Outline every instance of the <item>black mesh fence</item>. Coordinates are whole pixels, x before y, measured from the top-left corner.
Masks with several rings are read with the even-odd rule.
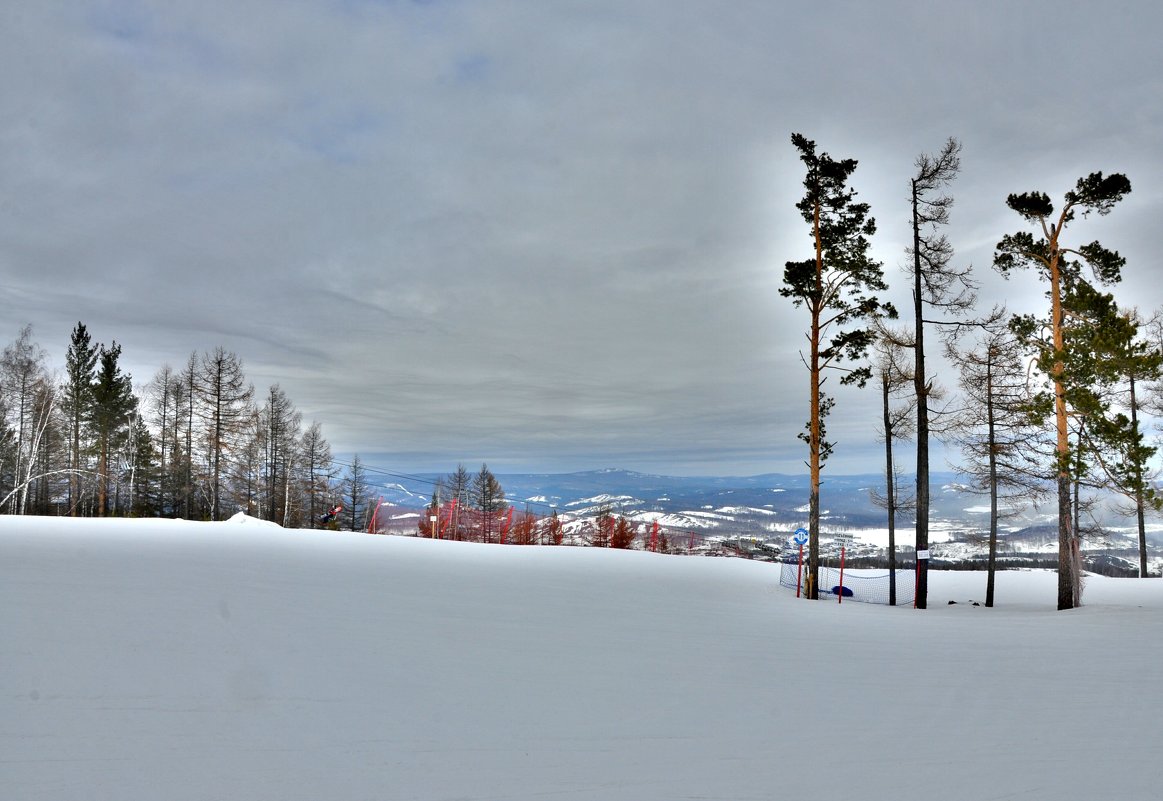
[[[557,519],[511,510],[483,525],[480,513],[473,510],[457,510],[451,502],[432,515],[420,515],[418,526],[406,533],[426,537],[438,532],[440,538],[519,545],[555,545],[613,547],[673,554],[732,557],[781,563],[780,585],[789,589],[807,591],[807,568],[801,571],[795,553],[789,556],[782,539],[769,536],[705,534],[647,525],[626,525],[628,536],[618,542],[619,520],[612,515],[605,519],[606,527],[599,520],[564,526]],[[820,565],[817,598],[913,607],[915,595],[915,565],[906,565],[893,570],[863,566],[844,569],[842,585],[840,568],[835,565]],[[854,559],[849,556],[849,563],[876,563],[867,556]],[[828,553],[827,560],[839,559],[839,553]],[[429,521],[438,522],[434,528]]]
[[[913,606],[915,594],[915,571],[911,568],[891,570],[857,569],[846,569],[843,573],[843,584],[839,567],[820,566],[819,571],[819,585],[816,597],[823,599],[846,600],[887,605],[893,603],[899,606]],[[795,591],[799,586],[802,593],[806,591],[808,574],[806,564],[801,570],[798,561],[781,562],[780,585]],[[893,589],[895,583],[895,595]]]

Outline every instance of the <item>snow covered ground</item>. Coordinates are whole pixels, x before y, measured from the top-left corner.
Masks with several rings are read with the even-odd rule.
[[[778,585],[778,564],[580,548],[492,546],[328,532],[289,531],[243,517],[227,524],[0,517],[0,797],[9,801],[72,799],[130,801],[232,799],[543,801],[547,799],[648,801],[834,798],[1053,801],[1163,798],[1163,580],[1090,578],[1082,609],[1054,612],[1055,577],[1048,572],[1000,573],[996,609],[972,606],[985,595],[982,573],[932,573],[930,610],[800,601]]]

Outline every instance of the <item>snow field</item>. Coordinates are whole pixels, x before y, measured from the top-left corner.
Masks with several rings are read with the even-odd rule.
[[[1053,573],[999,573],[996,609],[970,605],[984,596],[984,574],[933,572],[928,611],[799,600],[778,585],[778,564],[578,548],[494,546],[327,532],[287,531],[246,518],[220,523],[0,518],[0,799],[35,799],[312,799],[579,799],[641,801],[847,797],[863,799],[1156,799],[1163,796],[1163,769],[1158,758],[1163,719],[1163,580],[1090,578],[1082,609],[1055,613]]]

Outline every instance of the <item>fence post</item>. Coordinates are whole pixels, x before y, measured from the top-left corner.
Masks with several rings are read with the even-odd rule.
[[[803,565],[803,544],[800,544],[799,549],[799,556],[797,572],[796,598],[801,597],[802,567]]]

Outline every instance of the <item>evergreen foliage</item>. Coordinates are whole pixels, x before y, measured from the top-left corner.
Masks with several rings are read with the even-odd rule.
[[[790,138],[805,168],[804,196],[796,205],[804,221],[810,226],[815,258],[786,262],[780,294],[809,312],[808,354],[802,358],[809,371],[809,419],[800,438],[808,444],[810,481],[809,513],[810,551],[807,597],[814,598],[819,565],[820,472],[835,446],[827,437],[825,421],[834,405],[834,399],[823,391],[828,369],[840,371],[840,383],[863,386],[871,376],[870,366],[857,364],[876,337],[871,323],[881,316],[896,317],[895,309],[877,296],[887,289],[881,264],[869,257],[870,238],[877,230],[867,203],[856,202],[856,192],[847,184],[858,163],[853,159],[835,160],[826,153],[817,154],[815,142],[797,133]]]
[[[122,372],[119,363],[121,347],[114,341],[109,348],[101,346],[99,350],[97,371],[91,389],[92,402],[89,412],[89,422],[93,429],[95,451],[97,456],[97,516],[103,516],[109,513],[109,492],[114,476],[112,471],[116,465],[115,456],[128,441],[130,422],[137,408],[137,399],[133,392],[131,376]]]
[[[92,387],[98,354],[98,346],[91,342],[91,337],[83,323],[78,322],[72,333],[70,344],[66,354],[66,379],[61,390],[61,405],[66,418],[69,431],[69,454],[68,507],[70,515],[76,516],[81,499],[80,494],[83,485],[80,479],[82,456],[83,435],[87,433],[85,425],[92,402]]]
[[[1100,284],[1119,282],[1125,259],[1095,241],[1081,246],[1067,247],[1061,237],[1080,212],[1084,218],[1092,212],[1105,215],[1132,190],[1129,180],[1121,174],[1104,175],[1098,171],[1078,180],[1074,189],[1065,192],[1062,208],[1058,212],[1048,195],[1039,191],[1008,195],[1007,205],[1035,228],[1035,233],[1021,231],[1003,236],[995,249],[994,268],[1007,277],[1019,270],[1033,270],[1049,284],[1049,317],[1018,323],[1018,330],[1038,347],[1038,365],[1052,383],[1056,438],[1055,465],[1058,486],[1059,560],[1058,609],[1071,609],[1081,602],[1081,538],[1071,514],[1071,478],[1080,474],[1083,458],[1070,447],[1069,416],[1078,411],[1092,413],[1089,387],[1101,379],[1095,371],[1102,369],[1079,348],[1090,338],[1105,336],[1114,319],[1105,310],[1110,304],[1086,281],[1084,267]],[[1074,325],[1078,314],[1090,321]],[[1044,327],[1049,336],[1037,336]]]

